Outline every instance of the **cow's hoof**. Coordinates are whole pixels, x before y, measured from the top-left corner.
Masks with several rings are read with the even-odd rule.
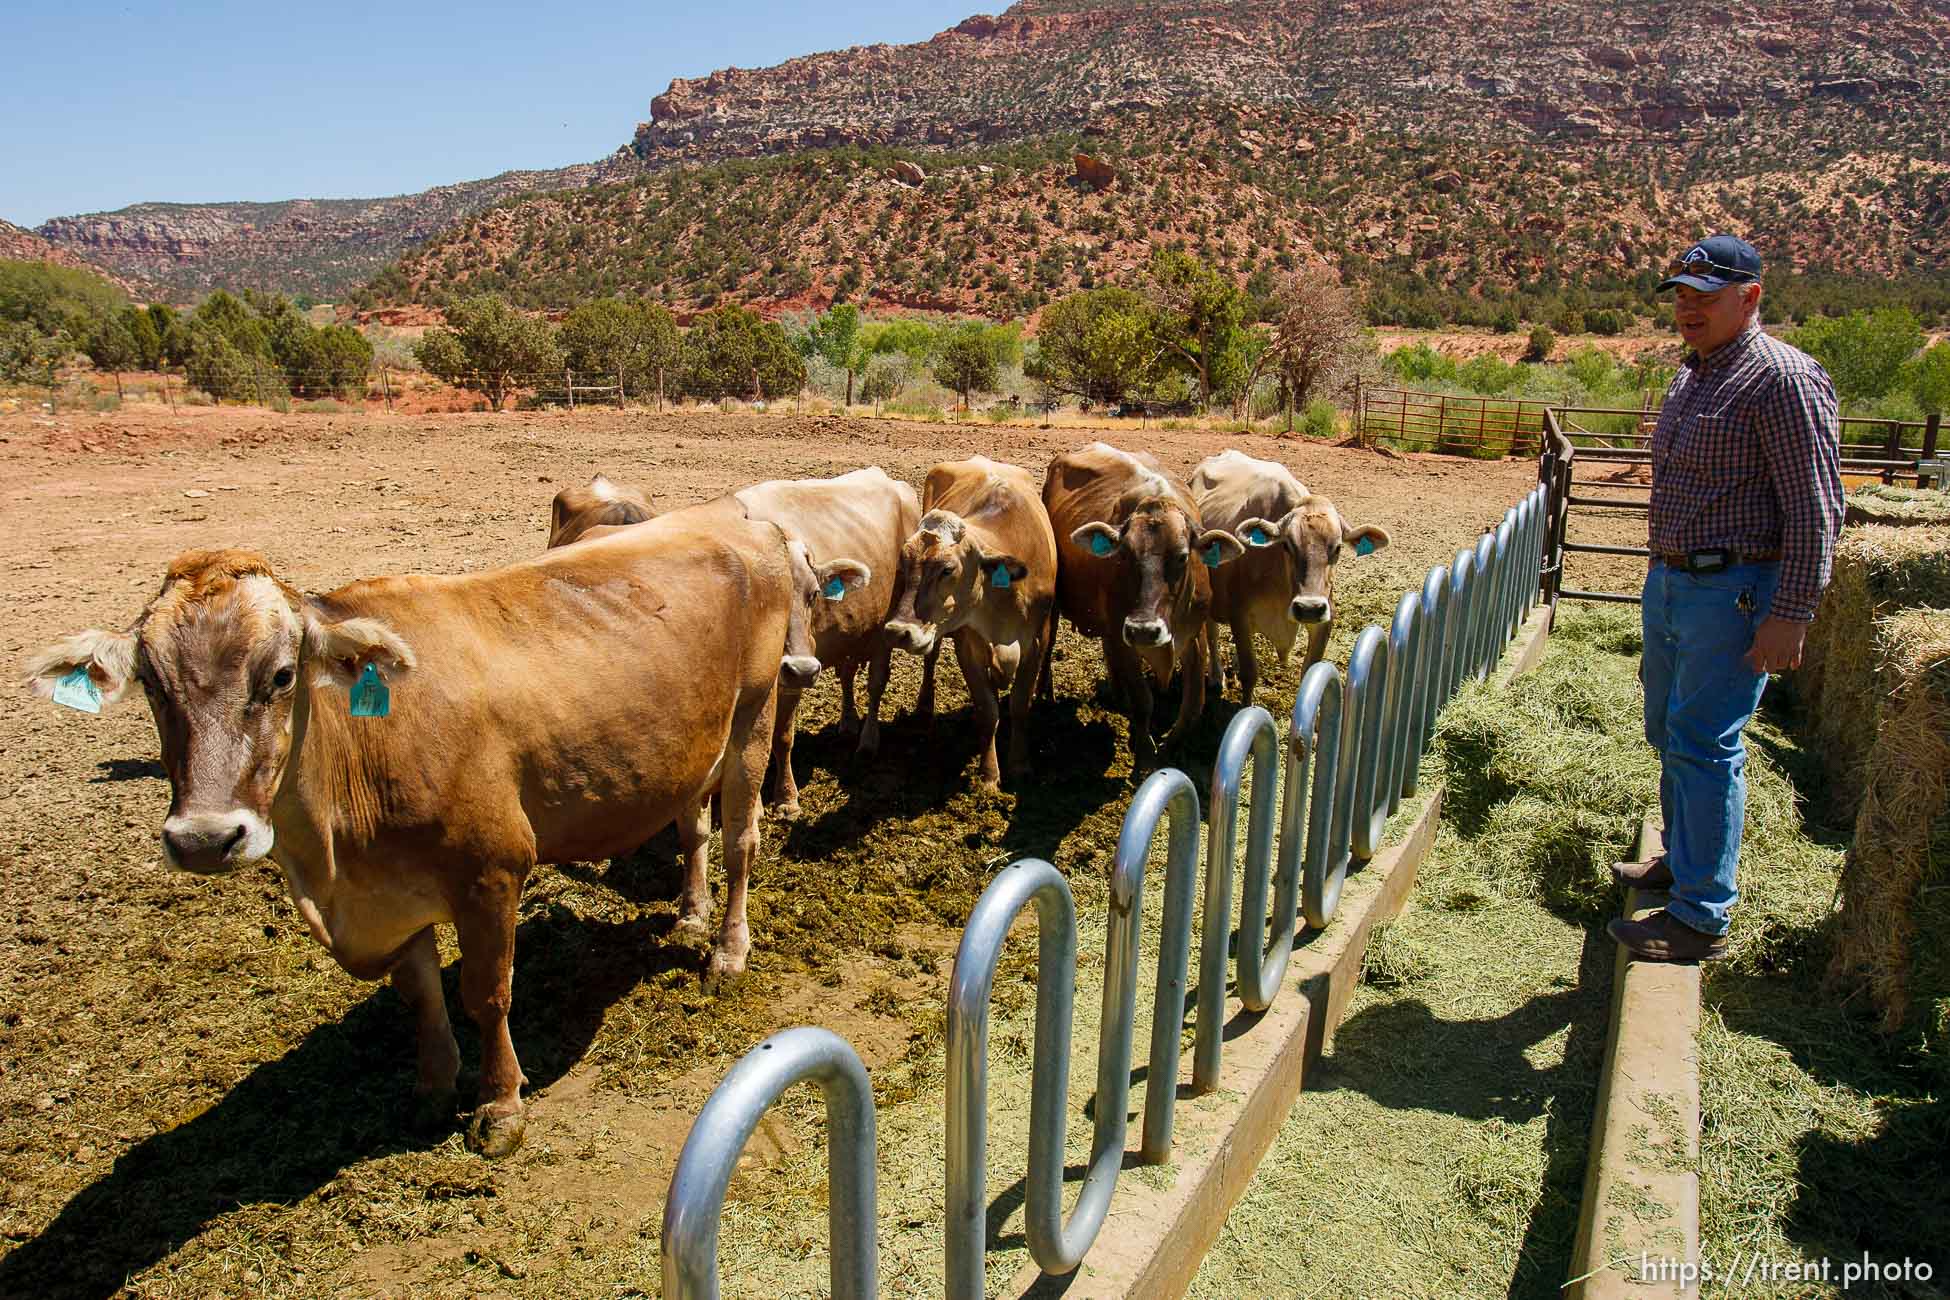
[[[708,939],[712,933],[712,928],[707,917],[694,913],[687,913],[679,917],[673,929],[674,934],[684,937],[699,939]]]
[[[720,950],[712,954],[703,973],[702,983],[705,992],[714,996],[730,992],[742,982],[746,974],[746,962],[742,959],[734,958]]]
[[[856,755],[865,758],[871,758],[877,754],[880,740],[878,727],[869,732],[863,728],[856,749]]]
[[[416,1131],[424,1133],[440,1133],[450,1131],[454,1124],[457,1112],[457,1093],[452,1089],[415,1093],[413,1120]]]
[[[771,814],[779,820],[788,821],[796,820],[800,816],[801,810],[800,804],[795,797],[794,801],[776,803],[771,806]]]
[[[495,1114],[493,1106],[484,1106],[474,1112],[467,1127],[466,1142],[468,1148],[491,1160],[502,1159],[512,1154],[521,1146],[525,1132],[525,1112],[519,1108],[511,1113]]]

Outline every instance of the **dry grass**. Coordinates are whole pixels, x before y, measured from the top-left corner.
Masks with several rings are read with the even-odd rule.
[[[1950,525],[1950,494],[1939,488],[1920,489],[1872,482],[1849,492],[1845,503],[1847,524],[1924,525]]]

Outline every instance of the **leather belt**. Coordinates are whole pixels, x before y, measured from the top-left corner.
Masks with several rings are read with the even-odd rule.
[[[1727,547],[1723,548],[1702,548],[1689,553],[1653,553],[1652,558],[1673,569],[1689,573],[1711,573],[1739,565],[1778,562],[1782,557],[1780,551],[1752,552]]]

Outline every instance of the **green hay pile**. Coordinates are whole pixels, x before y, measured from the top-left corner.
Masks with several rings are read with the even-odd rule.
[[[1873,639],[1878,678],[1890,686],[1877,711],[1874,740],[1863,767],[1862,796],[1854,843],[1841,878],[1837,936],[1829,973],[1836,986],[1866,988],[1886,1033],[1900,1029],[1909,1017],[1913,992],[1923,992],[1934,1022],[1950,1014],[1950,986],[1939,942],[1919,945],[1930,957],[1924,985],[1913,988],[1918,963],[1919,907],[1928,892],[1940,898],[1946,873],[1942,851],[1950,796],[1950,610],[1915,610],[1878,620]],[[1938,900],[1931,911],[1943,913],[1946,904]]]
[[[1833,576],[1808,637],[1803,666],[1794,682],[1807,714],[1812,738],[1828,759],[1834,810],[1845,817],[1853,816],[1862,791],[1862,765],[1875,738],[1877,705],[1891,685],[1881,678],[1870,630],[1876,619],[1895,611],[1917,607],[1950,607],[1950,528],[1908,528],[1870,526],[1846,530],[1836,550]]]
[[[1850,492],[1845,499],[1845,521],[1848,525],[1877,524],[1900,526],[1925,525],[1950,525],[1950,492],[1935,488],[1920,489],[1881,484],[1869,484]]]

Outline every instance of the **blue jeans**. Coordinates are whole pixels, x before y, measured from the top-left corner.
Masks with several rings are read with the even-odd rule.
[[[1744,662],[1757,628],[1769,611],[1778,575],[1778,564],[1738,565],[1711,575],[1693,575],[1653,562],[1643,588],[1642,621],[1644,646],[1640,675],[1645,693],[1645,737],[1661,755],[1661,794],[1667,859],[1675,881],[1666,910],[1678,920],[1704,934],[1725,934],[1737,896],[1736,873],[1746,802],[1744,729],[1758,705],[1767,679]]]

